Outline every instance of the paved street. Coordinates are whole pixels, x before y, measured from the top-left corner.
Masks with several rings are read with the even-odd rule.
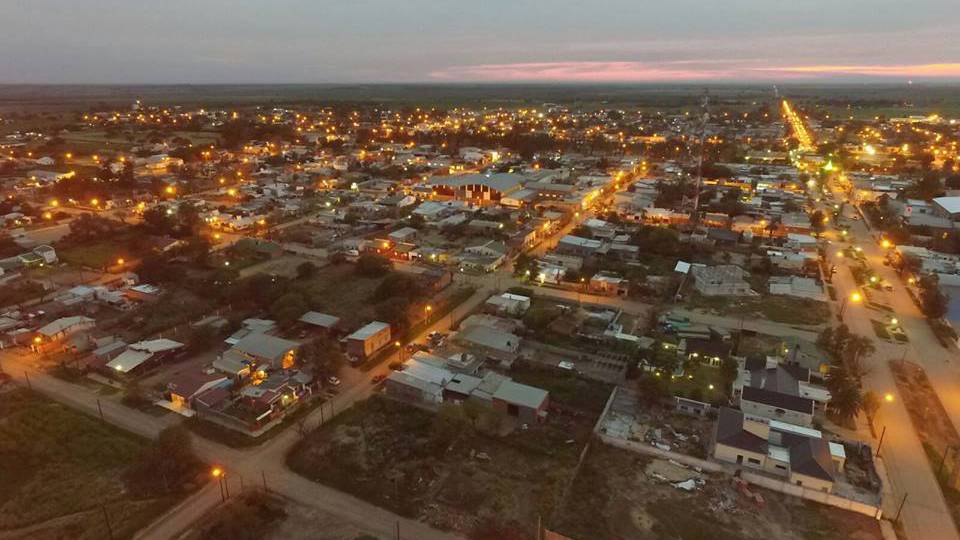
[[[884,511],[889,516],[894,516],[902,498],[907,495],[902,514],[903,527],[911,539],[935,539],[954,540],[960,538],[910,418],[898,393],[888,361],[902,358],[905,348],[876,338],[870,320],[883,318],[883,313],[861,304],[847,303],[843,319],[853,332],[871,338],[877,350],[868,361],[871,368],[864,381],[865,386],[881,394],[894,393],[893,403],[884,403],[876,419],[876,429],[886,428],[882,450],[889,476],[893,495],[884,501]],[[897,317],[910,336],[910,346],[906,350],[906,360],[918,363],[926,369],[955,425],[960,417],[960,400],[955,397],[960,378],[947,359],[950,353],[939,345],[923,318],[892,269],[882,265],[882,251],[862,221],[853,221],[850,233],[850,243],[862,247],[871,267],[894,285],[894,291],[888,294]],[[848,298],[857,287],[846,264],[848,259],[837,257],[836,252],[843,245],[834,233],[826,236],[834,242],[828,252],[828,260],[839,267],[833,281],[839,298]],[[849,218],[856,209],[848,208],[844,211]]]

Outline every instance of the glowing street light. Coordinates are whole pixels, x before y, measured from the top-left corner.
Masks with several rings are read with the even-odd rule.
[[[845,297],[841,305],[840,309],[838,313],[838,319],[843,320],[843,317],[848,301],[855,303],[858,303],[862,301],[862,297],[860,293],[855,290],[849,297]]]
[[[226,476],[225,472],[222,468],[218,467],[214,467],[211,471],[211,476],[217,480],[219,484],[221,495],[221,499],[223,503],[229,495],[228,490],[228,486],[225,486],[225,480]]]

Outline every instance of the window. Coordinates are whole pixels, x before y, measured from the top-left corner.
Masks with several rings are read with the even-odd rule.
[[[751,464],[759,465],[761,460],[753,458],[748,458],[748,462]]]
[[[798,480],[796,482],[797,487],[798,486],[802,486],[802,481]]]
[[[741,455],[737,455],[736,462],[738,464],[742,464],[743,462],[743,456]]]
[[[776,467],[775,468],[783,470],[786,470],[786,466],[778,464],[774,466]]]

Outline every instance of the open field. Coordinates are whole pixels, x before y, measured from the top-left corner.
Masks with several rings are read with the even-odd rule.
[[[71,264],[100,270],[115,265],[118,258],[132,259],[131,254],[143,250],[143,239],[134,228],[127,227],[117,231],[106,238],[91,242],[82,243],[70,242],[65,246],[56,246],[58,258],[63,261]]]
[[[383,278],[368,278],[357,275],[354,264],[336,264],[321,268],[314,276],[306,280],[296,280],[295,289],[305,298],[312,309],[340,317],[345,328],[354,328],[375,319],[374,302],[370,299]]]
[[[702,474],[661,460],[655,460],[598,443],[593,445],[557,518],[547,524],[548,528],[577,540],[732,540],[765,538],[783,540],[825,540],[830,539],[873,540],[882,538],[877,522],[869,517],[751,487],[751,491],[761,494],[764,502],[759,504],[743,495],[727,476]],[[671,483],[684,481],[691,478],[703,480],[703,484],[690,493],[677,488]]]
[[[124,471],[137,457],[146,445],[145,441],[23,389],[0,392],[0,475],[3,487],[0,491],[0,533],[4,538],[37,540],[66,538],[98,540],[109,536],[105,519],[109,519],[114,538],[127,538],[175,502],[172,496],[142,499],[129,494],[121,477]]]
[[[105,146],[129,147],[135,144],[122,134],[111,135],[104,131],[85,130],[81,131],[68,132],[63,135],[63,139],[69,144],[73,145],[78,143]],[[188,139],[195,144],[210,144],[215,143],[218,139],[218,134],[213,132],[197,131],[171,131],[170,135]]]
[[[748,319],[760,317],[775,322],[787,324],[816,325],[828,322],[830,315],[830,310],[827,303],[809,299],[785,296],[763,295],[755,297],[734,298],[717,296],[711,297],[693,293],[688,302],[688,307],[692,309],[702,309],[715,314]]]
[[[0,112],[84,110],[94,105],[126,108],[138,98],[149,104],[216,105],[235,107],[256,104],[341,103],[432,103],[442,107],[452,105],[492,104],[507,107],[550,102],[571,104],[589,108],[604,106],[633,106],[652,111],[695,110],[706,87],[713,101],[724,106],[750,105],[775,98],[769,84],[591,84],[447,84],[317,84],[241,85],[0,85]],[[778,84],[780,93],[802,104],[815,99],[840,114],[845,111],[857,117],[871,117],[878,113],[919,114],[934,112],[948,114],[960,111],[955,84],[833,84]]]
[[[381,540],[366,533],[356,525],[348,523],[322,511],[273,494],[267,494],[253,488],[209,512],[183,540]]]
[[[485,411],[475,420],[468,419],[467,407],[447,405],[436,413],[376,396],[343,413],[332,423],[308,435],[289,455],[288,464],[299,474],[409,517],[417,517],[436,527],[467,533],[486,527],[494,527],[522,538],[532,538],[538,516],[546,516],[556,509],[564,488],[570,480],[580,452],[589,435],[596,416],[552,411],[546,424],[515,429],[505,436],[502,429],[509,421]]]

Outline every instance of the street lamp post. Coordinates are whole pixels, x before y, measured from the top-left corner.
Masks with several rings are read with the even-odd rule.
[[[217,479],[220,490],[221,497],[221,501],[224,503],[227,497],[225,493],[224,486],[224,482],[225,474],[222,468],[218,467],[214,467],[211,472],[211,475],[216,479]]]
[[[845,297],[841,305],[840,309],[838,313],[838,319],[842,321],[845,310],[847,306],[848,301],[855,303],[858,303],[862,301],[862,295],[858,292],[854,291],[849,297]]]

